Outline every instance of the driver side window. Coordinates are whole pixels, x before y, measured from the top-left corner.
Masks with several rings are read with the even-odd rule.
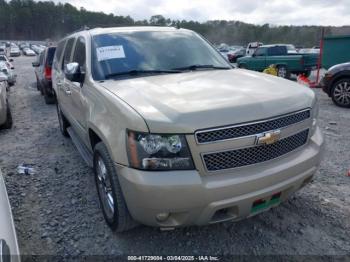
[[[70,39],[69,39],[66,45],[63,58],[62,64],[62,68],[64,71],[65,66],[69,63],[71,62],[71,57],[72,49],[74,42],[74,40],[76,39],[72,38]]]
[[[258,48],[255,53],[255,56],[265,56],[266,52],[266,48]]]
[[[72,62],[77,62],[80,66],[81,71],[85,71],[86,66],[86,55],[85,40],[83,37],[79,37],[76,43]]]

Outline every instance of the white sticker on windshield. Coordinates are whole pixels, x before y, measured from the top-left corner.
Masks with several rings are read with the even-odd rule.
[[[97,58],[99,62],[101,61],[113,59],[125,58],[125,54],[124,51],[123,46],[119,45],[121,46],[108,46],[96,48]]]

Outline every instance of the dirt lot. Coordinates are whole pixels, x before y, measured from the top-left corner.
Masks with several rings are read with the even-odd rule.
[[[181,255],[188,254],[208,255],[247,254],[273,255],[277,254],[300,255],[350,255],[350,178],[345,175],[350,168],[350,110],[336,107],[326,95],[319,90],[315,90],[320,102],[320,124],[324,132],[327,144],[324,160],[314,181],[289,200],[273,210],[240,222],[220,224],[204,227],[190,227],[162,233],[158,229],[141,226],[129,232],[121,234],[112,233],[105,223],[100,209],[92,171],[87,167],[69,139],[63,137],[59,131],[55,105],[47,105],[36,89],[34,71],[31,65],[33,58],[15,58],[15,65],[18,76],[18,83],[11,90],[10,102],[14,118],[14,129],[7,131],[0,131],[0,165],[4,174],[13,211],[20,247],[22,254],[42,255],[43,254],[76,256],[80,255],[173,254]],[[17,174],[16,167],[21,163],[32,164],[37,174],[28,176]]]

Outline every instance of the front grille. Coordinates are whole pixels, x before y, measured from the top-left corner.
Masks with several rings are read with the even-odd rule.
[[[274,119],[263,121],[256,123],[230,127],[217,129],[208,131],[200,131],[196,133],[197,143],[206,143],[235,138],[253,135],[264,132],[282,128],[287,126],[301,122],[309,118],[310,116],[310,110],[306,110],[300,112],[291,114],[286,116],[282,116]]]
[[[309,130],[305,130],[301,132],[286,138],[282,139],[274,144],[268,145],[264,145],[234,150],[216,153],[207,154],[203,155],[203,159],[206,167],[208,171],[215,171],[245,166],[263,162],[279,157],[292,151],[300,147],[306,143],[308,138],[308,134]]]

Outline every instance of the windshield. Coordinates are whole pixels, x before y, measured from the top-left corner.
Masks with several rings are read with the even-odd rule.
[[[147,71],[156,70],[160,71],[173,70],[177,68],[183,68],[195,65],[211,65],[214,67],[231,67],[228,63],[209,43],[193,32],[178,30],[176,31],[161,31],[127,32],[97,35],[92,38],[92,75],[95,80],[104,80],[107,76],[130,71]]]

